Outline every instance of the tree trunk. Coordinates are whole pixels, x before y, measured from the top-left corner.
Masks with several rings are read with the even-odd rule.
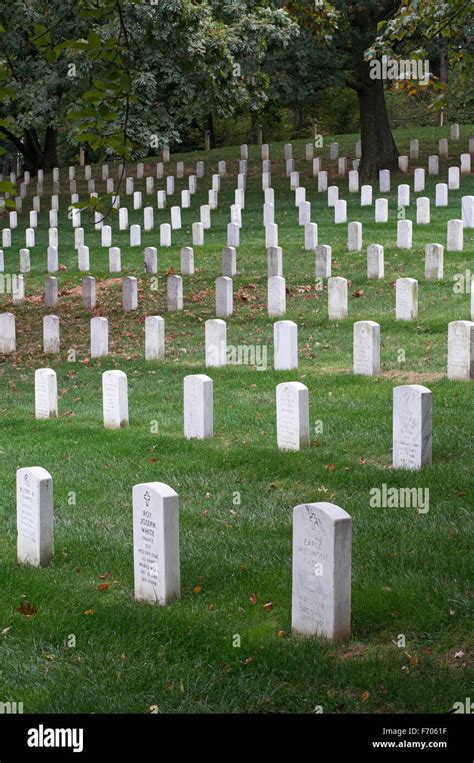
[[[251,142],[254,144],[258,143],[258,121],[256,112],[252,111],[250,116],[251,126]]]
[[[58,134],[56,128],[50,127],[48,125],[45,135],[43,153],[43,160],[41,168],[47,171],[58,166],[57,141]]]
[[[24,134],[23,145],[24,147],[22,151],[28,169],[32,176],[36,176],[38,169],[42,168],[42,151],[37,136],[36,131],[31,129],[25,129]]]
[[[215,148],[215,139],[214,124],[212,112],[207,115],[206,124],[206,128],[209,132],[210,136],[210,148],[213,149]]]
[[[441,44],[440,57],[440,76],[439,74],[440,81],[443,85],[447,86],[448,80],[448,66],[447,45],[444,39]],[[442,128],[444,120],[444,113],[445,109],[444,105],[440,108],[439,117],[439,124]]]
[[[47,127],[45,135],[44,144],[41,148],[36,130],[34,129],[24,129],[23,141],[6,128],[0,126],[0,134],[4,134],[22,155],[29,171],[32,176],[36,176],[38,168],[48,171],[54,167],[58,166],[57,141],[57,129],[52,127]]]
[[[399,153],[394,141],[389,122],[385,100],[383,80],[370,80],[370,84],[364,83],[357,90],[359,104],[362,157],[359,166],[359,176],[361,181],[376,179],[381,169],[397,170]]]
[[[347,83],[356,90],[359,102],[362,157],[359,166],[359,176],[362,181],[376,179],[380,169],[398,169],[398,153],[390,127],[386,106],[383,79],[371,79],[369,62],[365,60],[365,51],[377,35],[377,25],[382,19],[386,20],[393,16],[401,5],[401,0],[377,0],[377,2],[348,3],[348,14],[350,41],[349,48],[354,79]]]

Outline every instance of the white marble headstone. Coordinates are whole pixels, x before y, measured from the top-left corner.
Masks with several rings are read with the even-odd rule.
[[[53,561],[54,553],[53,526],[53,481],[51,476],[43,467],[25,467],[17,470],[16,477],[17,538],[17,559],[19,563],[39,567],[46,567]]]
[[[300,382],[285,382],[277,385],[276,392],[277,436],[277,442],[279,450],[298,450],[309,446],[310,439],[309,432],[309,397],[308,388]]]
[[[377,244],[372,244],[367,247],[367,278],[370,280],[378,280],[384,278],[384,246]]]
[[[184,376],[184,435],[186,439],[205,439],[213,436],[213,382],[211,378],[203,373]]]
[[[469,381],[474,379],[474,322],[465,320],[452,321],[448,325],[448,378],[458,380]]]
[[[166,484],[158,482],[136,484],[133,489],[133,538],[134,560],[134,594],[136,600],[164,605],[180,597],[180,560],[179,537],[179,499],[177,493]]]
[[[338,506],[331,503],[322,502],[297,505],[293,511],[292,594],[292,630],[297,636],[318,636],[331,641],[341,641],[350,638],[351,612],[352,523],[351,516]]]
[[[359,375],[374,376],[378,374],[380,369],[380,325],[372,320],[354,322],[353,333],[353,373]]]
[[[400,278],[396,280],[396,319],[408,321],[415,320],[418,315],[418,280],[411,278]]]
[[[432,392],[420,384],[396,386],[393,391],[393,468],[420,470],[422,466],[431,464],[432,450]]]
[[[337,276],[328,278],[328,316],[329,320],[341,320],[347,317],[348,313],[348,286],[347,279],[342,277]]]
[[[331,277],[332,257],[332,247],[328,245],[318,245],[315,250],[315,278],[327,278]]]
[[[268,314],[271,317],[279,317],[285,315],[286,311],[286,288],[285,279],[281,276],[275,276],[268,278],[267,287],[267,292]]]
[[[289,320],[283,320],[274,322],[274,370],[293,370],[298,368],[298,329],[297,324]]]
[[[227,362],[227,327],[225,321],[221,319],[210,319],[205,322],[205,363],[206,367],[218,367],[225,366]]]
[[[35,384],[35,419],[44,419],[57,418],[58,414],[57,387],[57,381],[56,372],[52,369],[46,368],[36,369],[34,378]]]
[[[163,318],[159,316],[147,316],[145,320],[145,360],[157,360],[165,356],[165,322]]]
[[[444,247],[440,244],[434,243],[425,245],[425,279],[430,280],[438,280],[443,278],[444,258]]]
[[[128,427],[129,422],[128,417],[128,386],[127,377],[125,373],[119,370],[106,371],[102,375],[103,403],[103,417],[104,427],[108,429],[118,429]]]

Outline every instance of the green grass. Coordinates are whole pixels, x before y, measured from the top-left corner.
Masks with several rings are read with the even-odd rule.
[[[340,194],[348,200],[348,219],[363,222],[364,252],[347,253],[347,225],[336,226],[304,158],[304,141],[294,142],[295,155],[319,231],[319,241],[333,246],[333,274],[350,278],[348,320],[338,323],[327,320],[327,293],[314,290],[314,255],[303,251],[303,234],[284,170],[282,143],[271,146],[272,174],[288,290],[286,317],[299,323],[299,372],[276,372],[272,370],[272,322],[266,314],[266,258],[262,220],[263,195],[255,161],[251,163],[234,289],[234,314],[228,322],[228,344],[267,344],[270,369],[262,373],[247,365],[211,370],[214,381],[215,438],[201,442],[185,442],[182,433],[182,385],[184,374],[203,372],[204,321],[214,316],[214,280],[219,274],[237,168],[238,148],[172,157],[185,160],[187,176],[198,157],[206,160],[206,173],[170,249],[159,249],[159,288],[154,292],[142,271],[143,245],[158,245],[157,225],[169,221],[169,210],[155,212],[155,232],[142,235],[142,248],[130,250],[128,233],[119,233],[114,220],[113,244],[121,247],[123,272],[139,276],[139,311],[123,315],[120,282],[108,275],[107,250],[100,248],[100,234],[85,224],[93,274],[104,283],[95,314],[109,316],[111,356],[101,361],[89,360],[89,314],[82,305],[72,231],[67,218],[67,168],[63,170],[60,222],[60,281],[61,356],[42,356],[42,284],[46,274],[47,205],[44,197],[24,306],[13,309],[17,317],[17,354],[3,358],[0,370],[0,631],[10,628],[0,639],[0,701],[23,701],[25,712],[147,712],[155,704],[161,712],[312,712],[318,704],[327,712],[444,712],[470,694],[469,609],[473,451],[472,384],[446,380],[447,324],[454,319],[469,319],[469,294],[453,294],[453,276],[473,267],[474,231],[465,231],[464,253],[445,253],[445,278],[438,283],[424,281],[424,244],[446,241],[446,220],[460,216],[460,196],[474,193],[474,176],[462,179],[462,191],[449,192],[449,209],[434,209],[434,185],[443,182],[474,130],[463,126],[460,144],[450,143],[450,161],[441,163],[440,178],[426,178],[433,222],[428,226],[414,226],[414,248],[407,253],[396,249],[396,185],[426,162],[448,130],[418,129],[422,156],[407,176],[392,177],[389,224],[374,225],[374,207],[359,208],[359,194],[349,196],[345,180]],[[353,517],[353,592],[351,640],[339,645],[291,636],[291,512],[296,503],[324,500],[337,503]],[[131,492],[135,483],[155,480],[167,482],[180,496],[182,600],[163,608],[133,601]],[[44,466],[55,479],[55,562],[48,570],[26,569],[16,564],[15,470],[32,464]],[[400,383],[423,382],[433,391],[433,465],[414,474],[391,471],[392,388]],[[166,314],[166,273],[169,266],[179,272],[179,248],[191,244],[191,231],[220,158],[228,159],[228,170],[204,248],[195,248],[196,275],[184,279],[185,310],[179,314]],[[309,387],[311,423],[322,420],[324,432],[312,435],[311,448],[299,453],[279,453],[276,447],[275,386],[282,380],[301,380]],[[383,370],[377,379],[358,378],[351,374],[353,321],[373,319],[381,324]],[[126,371],[129,382],[130,428],[117,433],[102,427],[101,372],[112,367]],[[369,507],[369,490],[386,482],[389,486],[430,488],[430,510],[425,516],[412,509],[375,509]],[[60,416],[56,421],[34,421],[34,368],[52,366],[58,373]],[[396,323],[394,280],[402,275],[419,278],[419,319],[412,323]],[[167,354],[163,363],[144,362],[143,320],[148,313],[166,317]],[[370,242],[385,245],[385,281],[367,282],[365,249]],[[6,271],[16,273],[27,215],[22,215],[11,249],[5,251]],[[341,152],[352,156],[356,136],[338,136]],[[400,130],[396,136],[400,151],[407,152],[411,130]],[[39,610],[33,618],[16,612],[25,599]],[[175,204],[188,179],[176,181]],[[325,142],[323,169],[333,169]],[[9,296],[0,296],[0,309],[11,309]],[[130,212],[130,223],[142,222],[142,212]],[[398,633],[406,636],[406,649],[396,647]],[[71,633],[76,637],[75,649],[63,645]],[[77,362],[66,361],[71,347],[77,351]],[[415,220],[414,195],[406,216]],[[397,350],[405,349],[406,362],[398,363]],[[232,647],[235,633],[241,635],[241,648]],[[158,434],[150,434],[151,421],[158,421]],[[259,156],[259,147],[251,146],[251,160]],[[241,504],[232,503],[237,490]]]

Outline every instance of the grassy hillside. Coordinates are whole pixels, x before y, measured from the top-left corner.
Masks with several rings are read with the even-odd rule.
[[[474,269],[474,230],[465,230],[464,252],[445,252],[445,277],[436,283],[424,280],[424,244],[446,241],[447,220],[460,217],[461,196],[474,193],[474,175],[462,178],[461,190],[449,192],[449,208],[434,208],[434,183],[447,181],[447,167],[457,163],[474,129],[463,126],[459,144],[450,143],[450,160],[441,162],[440,177],[427,179],[425,194],[431,198],[431,225],[415,227],[411,252],[396,249],[396,184],[413,181],[413,167],[424,165],[450,130],[419,129],[421,160],[410,163],[410,174],[392,178],[389,224],[374,224],[374,207],[360,207],[360,195],[347,193],[347,180],[332,179],[348,202],[348,219],[363,222],[363,252],[347,253],[347,225],[335,225],[324,194],[318,194],[311,164],[304,159],[304,141],[294,142],[294,154],[319,230],[319,243],[332,245],[333,274],[349,278],[349,318],[341,322],[327,321],[327,292],[314,290],[314,254],[303,251],[303,233],[285,173],[282,144],[271,145],[272,176],[287,290],[287,318],[298,322],[299,369],[292,373],[272,371],[273,323],[266,313],[266,268],[259,147],[251,146],[246,200],[234,287],[234,314],[228,321],[228,344],[262,345],[268,348],[269,369],[235,366],[207,371],[214,381],[214,439],[200,442],[183,439],[182,388],[185,374],[204,372],[204,321],[215,316],[214,281],[219,275],[238,169],[239,147],[171,157],[186,162],[186,172],[166,210],[156,210],[156,196],[143,203],[155,206],[155,231],[142,234],[142,247],[132,249],[114,217],[113,245],[121,248],[123,273],[139,277],[139,308],[133,315],[121,312],[121,279],[108,273],[108,255],[90,221],[84,223],[92,273],[100,283],[95,313],[83,308],[71,225],[67,217],[67,168],[62,169],[59,243],[60,285],[61,355],[42,355],[43,281],[45,277],[49,203],[44,195],[24,306],[11,309],[9,295],[0,295],[0,307],[17,315],[17,353],[0,360],[0,701],[23,701],[25,712],[149,712],[155,705],[160,712],[312,712],[321,705],[324,712],[444,712],[469,695],[468,601],[472,540],[472,384],[446,380],[447,323],[470,317],[470,293],[453,293],[453,275]],[[291,512],[298,503],[326,500],[340,505],[353,517],[353,608],[351,641],[338,645],[291,636]],[[131,493],[134,483],[159,480],[171,485],[180,495],[182,599],[162,609],[133,600]],[[48,570],[25,569],[16,564],[15,470],[21,466],[43,465],[55,479],[55,562]],[[414,474],[391,470],[392,388],[403,383],[423,383],[433,391],[433,465]],[[275,386],[283,380],[302,381],[310,389],[311,448],[298,453],[281,453],[276,448]],[[196,275],[184,278],[184,311],[166,313],[166,273],[170,267],[179,273],[179,249],[191,245],[191,227],[204,203],[219,159],[227,159],[227,172],[203,247],[195,247]],[[169,206],[177,203],[198,158],[206,161],[206,172],[169,250],[159,248],[158,291],[143,271],[143,246],[159,246],[158,224],[170,221]],[[363,318],[381,323],[382,369],[377,379],[352,376],[352,324]],[[130,428],[117,433],[102,427],[101,373],[113,367],[128,373]],[[430,512],[370,508],[369,490],[382,485],[430,488]],[[34,369],[45,365],[58,371],[60,419],[40,423],[34,419]],[[395,279],[403,275],[419,279],[419,319],[411,324],[395,321]],[[166,320],[166,358],[159,363],[144,361],[144,316],[161,314]],[[106,360],[90,360],[89,321],[93,314],[109,317],[110,355]],[[365,247],[372,242],[385,246],[385,280],[367,281]],[[23,214],[5,258],[5,272],[16,273],[28,215]],[[341,155],[353,156],[356,136],[337,136]],[[400,151],[407,153],[411,129],[395,134]],[[335,172],[327,139],[323,152],[323,168]],[[143,211],[129,211],[129,223],[143,223]],[[17,611],[25,601],[38,611],[31,617]],[[416,220],[415,194],[406,217]],[[103,190],[99,167],[94,170],[97,190]],[[398,634],[405,634],[406,648],[397,647]],[[67,362],[70,349],[76,350],[76,362]],[[165,187],[165,180],[155,180],[155,191]],[[155,174],[152,161],[145,174]],[[134,188],[145,191],[144,179]]]

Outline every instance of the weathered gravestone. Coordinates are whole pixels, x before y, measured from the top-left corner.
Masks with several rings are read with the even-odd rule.
[[[388,200],[384,198],[379,198],[375,200],[375,223],[384,223],[388,221]]]
[[[421,224],[425,225],[430,223],[430,199],[427,197],[418,197],[416,203],[416,222],[419,226]]]
[[[417,319],[418,314],[418,280],[411,278],[400,278],[396,280],[396,319],[409,321]]]
[[[347,279],[342,277],[337,276],[328,278],[328,316],[329,320],[341,320],[347,317],[348,313],[348,288]]]
[[[103,317],[95,317],[91,319],[90,326],[91,348],[91,358],[97,358],[108,356],[108,320]]]
[[[181,275],[194,275],[194,252],[192,247],[182,247],[180,254],[180,261]]]
[[[235,247],[225,247],[222,252],[222,275],[232,278],[237,274],[236,251]]]
[[[359,375],[374,376],[378,374],[380,369],[380,325],[372,320],[354,322],[353,331],[353,373]]]
[[[91,276],[85,276],[82,281],[82,297],[84,306],[88,309],[94,309],[96,305],[96,279]]]
[[[205,363],[206,367],[218,367],[225,366],[227,362],[227,327],[225,321],[218,319],[210,319],[205,322]]]
[[[267,251],[267,278],[269,279],[275,276],[283,276],[282,247],[270,247]]]
[[[402,219],[397,221],[397,247],[401,249],[412,249],[412,220]]]
[[[384,246],[377,244],[372,244],[367,247],[367,278],[370,280],[379,280],[384,278]]]
[[[285,315],[286,309],[286,288],[285,279],[281,276],[274,276],[269,278],[267,284],[267,312],[270,317],[279,317]]]
[[[298,328],[295,322],[288,320],[283,320],[274,322],[274,370],[290,370],[297,369],[298,365]]]
[[[122,307],[125,312],[128,312],[136,310],[138,306],[138,283],[136,277],[132,276],[127,276],[122,279]]]
[[[205,439],[213,436],[213,382],[211,378],[204,374],[193,374],[184,377],[184,435],[186,439]]]
[[[315,277],[325,279],[331,277],[332,257],[332,247],[328,245],[318,245],[315,249]]]
[[[432,392],[424,386],[415,384],[395,387],[393,391],[393,468],[420,470],[422,466],[431,464],[432,450]]]
[[[227,276],[217,277],[215,284],[216,306],[216,316],[219,318],[224,318],[233,314],[233,286],[232,279]]]
[[[434,243],[425,245],[425,279],[430,280],[438,280],[443,278],[444,248],[441,244]]]
[[[285,382],[278,385],[276,389],[277,446],[281,450],[298,450],[309,446],[310,439],[309,432],[309,397],[308,388],[300,382]]]
[[[359,222],[350,222],[348,225],[348,252],[361,251],[362,247],[362,224]]]
[[[474,379],[474,322],[465,320],[452,321],[448,325],[448,379],[469,381]]]
[[[17,559],[20,564],[42,567],[48,566],[53,560],[54,554],[53,525],[53,481],[51,476],[43,467],[25,467],[17,470],[16,477],[17,538]]]
[[[117,370],[106,371],[102,375],[103,403],[103,417],[104,427],[108,429],[118,429],[128,427],[129,423],[128,412],[128,386],[127,377],[124,372]]]
[[[448,221],[447,228],[447,251],[463,251],[464,245],[463,223],[462,219],[453,219]]]
[[[350,635],[351,613],[352,521],[350,515],[336,505],[324,502],[298,505],[293,509],[292,596],[292,629],[294,633],[303,636],[318,636],[333,641],[346,640]]]
[[[156,360],[165,356],[165,322],[163,318],[159,316],[147,316],[145,320],[145,360]]]
[[[109,250],[109,273],[121,273],[121,252],[120,248],[116,247],[111,247]]]
[[[35,388],[35,419],[45,419],[56,418],[58,414],[57,387],[57,379],[56,372],[52,369],[46,368],[36,369],[34,378]]]
[[[158,271],[158,256],[156,247],[145,247],[144,252],[144,269],[147,274],[156,274]]]
[[[60,352],[60,328],[59,317],[55,315],[48,315],[43,317],[43,350],[44,354],[56,354]]]

